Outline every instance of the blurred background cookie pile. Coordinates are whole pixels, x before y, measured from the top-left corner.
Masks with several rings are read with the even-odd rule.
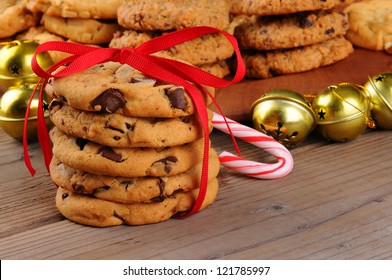
[[[257,0],[253,1],[237,0],[229,0],[232,15],[245,15],[245,22],[235,29],[235,35],[242,51],[247,71],[246,76],[252,78],[267,78],[283,74],[303,72],[340,61],[350,55],[354,51],[351,43],[344,37],[349,27],[347,15],[335,10],[336,6],[352,1],[329,0],[323,1],[277,1]]]
[[[155,223],[163,221],[191,210],[199,192],[204,144],[204,135],[194,106],[184,88],[149,78],[125,64],[109,62],[94,66],[82,72],[58,79],[51,80],[47,87],[47,92],[52,99],[49,108],[50,119],[56,125],[50,132],[50,137],[53,144],[53,157],[50,168],[50,174],[58,189],[56,204],[60,212],[67,218],[75,222],[87,225],[102,227],[122,224],[135,225]],[[215,151],[210,146],[208,180],[208,188],[202,208],[212,204],[218,192],[217,175],[221,167]],[[212,114],[209,110],[209,125],[212,130],[211,120]]]
[[[304,0],[279,1],[273,0],[204,0],[200,1],[194,0],[183,1],[179,0],[160,1],[148,0],[99,0],[93,1],[61,0],[0,0],[0,40],[27,39],[36,40],[40,43],[52,40],[64,40],[107,47],[135,47],[152,38],[183,28],[200,25],[209,25],[229,32],[237,37],[247,68],[247,77],[262,79],[285,74],[302,72],[338,62],[349,56],[353,51],[353,46],[376,50],[392,51],[391,9],[392,1],[386,0],[326,0],[322,1]],[[231,70],[228,62],[233,55],[233,48],[222,35],[213,34],[192,40],[167,50],[164,53],[197,66],[219,77],[229,75]],[[64,56],[60,54],[51,54],[55,62]]]

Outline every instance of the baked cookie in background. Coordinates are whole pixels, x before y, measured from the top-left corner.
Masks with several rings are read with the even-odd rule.
[[[316,1],[310,0],[303,0],[280,1],[272,0],[236,1],[229,1],[231,13],[245,17],[240,25],[235,28],[234,35],[237,38],[246,68],[246,78],[265,79],[280,75],[304,72],[341,61],[349,56],[353,51],[352,44],[344,38],[348,28],[348,16],[334,8],[350,3],[353,1],[335,0]]]
[[[29,11],[26,7],[26,0],[0,0],[0,38],[7,38],[27,29],[32,26],[34,26],[38,23],[40,18],[40,14],[36,12]]]
[[[372,0],[370,1],[363,1],[349,5],[344,11],[348,14],[349,20],[349,29],[346,35],[347,39],[351,41],[356,46],[371,50],[382,51],[384,50],[392,55],[392,1],[388,0]]]
[[[118,10],[118,22],[125,30],[116,34],[108,46],[117,48],[126,47],[134,48],[152,38],[158,37],[169,32],[189,27],[204,25],[211,26],[228,32],[232,34],[235,27],[239,24],[238,20],[233,20],[229,12],[229,7],[225,0],[202,1],[196,0],[189,0],[185,1],[181,0],[157,1],[151,0],[144,1],[130,0],[123,3]],[[175,59],[185,61],[206,71],[219,77],[223,77],[230,74],[230,68],[226,61],[234,55],[234,49],[225,37],[220,34],[209,34],[175,46],[161,52]]]
[[[327,10],[332,9],[337,6],[344,4],[350,4],[355,0],[324,0],[320,1],[310,0],[284,0],[286,1],[278,0],[255,0],[251,1],[245,0],[227,0],[229,4],[230,8],[230,13],[237,15],[241,14],[252,15],[276,15],[289,14],[306,11],[323,10]]]

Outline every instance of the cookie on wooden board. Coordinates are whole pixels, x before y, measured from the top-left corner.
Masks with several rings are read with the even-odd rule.
[[[59,186],[70,191],[85,195],[89,195],[100,199],[123,203],[160,202],[174,193],[178,191],[187,191],[195,189],[199,187],[200,183],[202,163],[197,164],[187,171],[173,176],[157,177],[117,177],[101,175],[86,172],[72,168],[62,163],[55,157],[51,160],[50,169],[50,175],[54,183]],[[220,169],[220,163],[215,150],[211,149],[209,157],[208,174],[209,181],[217,177]]]
[[[57,191],[56,200],[56,205],[63,216],[74,222],[86,225],[100,227],[106,227],[124,224],[129,225],[139,225],[156,223],[164,221],[169,219],[175,215],[182,214],[190,210],[196,201],[199,189],[195,189],[187,192],[179,191],[166,198],[162,202],[127,204],[107,201],[69,191],[59,187]],[[208,183],[206,195],[201,208],[202,209],[212,204],[216,197],[218,192],[218,180],[215,178]]]
[[[328,11],[312,11],[287,15],[267,16],[255,16],[249,17],[249,20],[235,29],[235,36],[239,43],[241,49],[273,50],[278,49],[283,49],[309,45],[318,43],[346,33],[348,29],[348,18],[346,14],[338,12]]]
[[[352,44],[343,37],[339,36],[337,37],[317,44],[285,50],[246,52],[243,55],[244,62],[246,67],[246,76],[250,78],[268,78],[284,74],[297,73],[314,69],[323,66],[329,65],[348,57],[354,50]]]

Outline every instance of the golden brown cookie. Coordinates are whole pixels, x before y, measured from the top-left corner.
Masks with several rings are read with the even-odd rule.
[[[348,6],[344,11],[348,14],[350,27],[346,35],[347,39],[351,41],[356,46],[372,50],[378,50],[376,51],[384,50],[392,54],[392,1],[388,0],[372,0],[374,1],[369,1],[354,3]]]
[[[122,0],[96,0],[92,1],[68,0],[26,0],[28,8],[33,11],[40,12],[53,16],[67,18],[81,18],[85,19],[89,18],[102,19],[116,19],[117,15],[117,8],[121,5]]]
[[[179,145],[192,142],[203,137],[203,131],[198,116],[194,114],[189,116],[173,118],[142,118],[130,117],[118,114],[104,114],[86,111],[82,111],[71,107],[63,102],[54,99],[50,104],[49,109],[49,116],[53,123],[60,129],[69,135],[86,139],[105,145],[113,147],[147,147],[158,148]],[[209,111],[210,129],[212,129],[211,118],[212,120],[212,111]]]
[[[86,19],[66,18],[51,16],[44,14],[41,21],[47,30],[53,33],[72,40],[75,42],[87,44],[106,44],[112,40],[114,32],[115,33],[122,29],[115,21],[106,22],[93,19]]]
[[[26,8],[26,0],[0,0],[0,38],[6,38],[14,35],[19,32],[23,31],[37,24],[40,18],[38,13],[32,12]]]
[[[245,52],[243,55],[244,62],[246,66],[246,76],[250,78],[268,78],[284,74],[303,72],[323,66],[329,65],[348,57],[353,52],[353,48],[351,43],[343,37],[340,36],[317,44],[285,50],[250,52]]]
[[[219,29],[225,29],[229,24],[229,7],[225,0],[171,0],[167,1],[159,0],[130,0],[123,3],[118,10],[118,20],[119,24],[127,29],[142,30],[164,30],[181,29],[193,26],[205,25],[215,27]]]
[[[226,37],[221,34],[211,34],[196,38],[175,46],[162,52],[167,55],[179,60],[182,60],[194,65],[200,65],[212,63],[230,58],[234,53],[234,49]],[[120,32],[116,34],[110,43],[110,47],[120,48],[125,47],[129,47],[134,48],[147,41],[165,34],[158,31],[152,31],[142,32],[134,30],[125,30],[124,32]]]
[[[282,0],[255,0],[251,1],[245,0],[228,0],[230,7],[230,12],[233,14],[262,15],[275,15],[290,14],[305,11],[322,10],[331,9],[338,5],[347,4],[353,2],[353,0]]]
[[[55,157],[51,160],[50,169],[50,175],[55,184],[70,191],[85,195],[90,195],[105,200],[124,203],[160,202],[174,193],[178,191],[188,191],[198,188],[200,183],[202,163],[197,164],[187,171],[173,176],[159,177],[116,177],[93,174],[72,168],[62,163]],[[220,167],[220,163],[215,151],[212,149],[210,150],[208,175],[209,181],[217,177]]]
[[[61,78],[51,80],[47,88],[47,93],[53,98],[61,99],[67,103],[72,107],[82,110],[106,113],[117,113],[134,117],[151,117],[166,118],[186,116],[194,114],[196,110],[193,102],[188,94],[183,87],[165,83],[148,77],[128,65],[112,62],[108,62],[98,65],[96,65],[84,71]],[[209,88],[210,93],[213,94],[214,90]],[[208,99],[205,95],[205,101],[209,103]]]
[[[53,155],[65,164],[73,168],[96,174],[115,176],[131,177],[154,176],[172,176],[186,171],[202,161],[204,148],[204,137],[193,142],[186,144],[172,147],[160,148],[117,148],[101,145],[85,139],[72,137],[66,134],[55,126],[50,132],[50,138],[53,144]]]
[[[347,15],[342,13],[329,11],[312,11],[292,14],[288,15],[268,16],[254,16],[250,17],[249,21],[235,29],[235,35],[242,50],[243,49],[271,50],[291,48],[319,43],[321,42],[346,33],[348,29],[348,20]]]
[[[131,204],[117,203],[75,193],[59,187],[56,196],[56,205],[63,216],[72,221],[89,226],[104,227],[119,225],[123,224],[130,225],[139,225],[157,223],[167,220],[177,214],[183,214],[191,209],[198,195],[199,189],[195,189],[187,192],[177,192],[160,202]],[[218,180],[214,179],[209,182],[205,199],[202,205],[202,209],[212,204],[216,197],[218,192]]]

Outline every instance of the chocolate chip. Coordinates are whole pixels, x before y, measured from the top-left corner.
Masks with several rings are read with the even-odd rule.
[[[97,97],[92,101],[91,105],[95,108],[104,113],[113,113],[124,106],[126,102],[126,101],[123,97],[122,93],[117,89],[109,88],[103,92]]]
[[[299,26],[302,28],[308,28],[312,26],[313,26],[314,22],[311,18],[307,16],[308,17],[300,17],[299,20]]]
[[[80,150],[83,150],[85,146],[86,145],[90,142],[89,140],[82,138],[78,138],[76,139],[76,143],[80,148]]]
[[[162,202],[166,199],[165,198],[161,196],[158,196],[150,199],[152,200],[150,201],[155,202]]]
[[[85,192],[85,188],[84,186],[80,184],[77,184],[74,186],[73,187],[76,193],[83,194]]]
[[[110,189],[110,187],[108,186],[103,186],[98,188],[97,188],[93,190],[93,194],[97,194],[95,193],[102,191],[106,191]]]
[[[123,181],[120,183],[125,185],[125,190],[127,191],[129,187],[133,185],[134,182],[132,181]]]
[[[191,123],[191,119],[188,117],[182,117],[180,118],[182,122],[187,124]]]
[[[51,111],[56,107],[62,108],[64,104],[64,102],[60,100],[55,99],[51,101],[49,105],[49,110]]]
[[[130,124],[129,123],[125,123],[125,125],[128,131],[133,131],[134,127]]]
[[[115,211],[114,210],[113,216],[119,219],[124,223],[125,223],[125,221],[124,217],[123,217],[120,215]]]
[[[326,30],[325,33],[327,35],[333,35],[335,33],[335,29],[333,27],[331,28]]]
[[[172,169],[173,168],[169,165],[165,165],[164,169],[166,173],[170,173]]]
[[[99,154],[103,157],[104,157],[108,159],[116,162],[120,162],[122,161],[122,157],[121,154],[117,154],[111,147],[103,147],[100,152]]]
[[[67,198],[69,195],[68,193],[64,193],[63,192],[62,197],[63,200]]]
[[[177,109],[185,110],[187,105],[186,103],[185,92],[183,88],[179,87],[174,87],[176,88],[165,89],[165,93],[166,95],[169,99],[172,106],[173,107]]]

